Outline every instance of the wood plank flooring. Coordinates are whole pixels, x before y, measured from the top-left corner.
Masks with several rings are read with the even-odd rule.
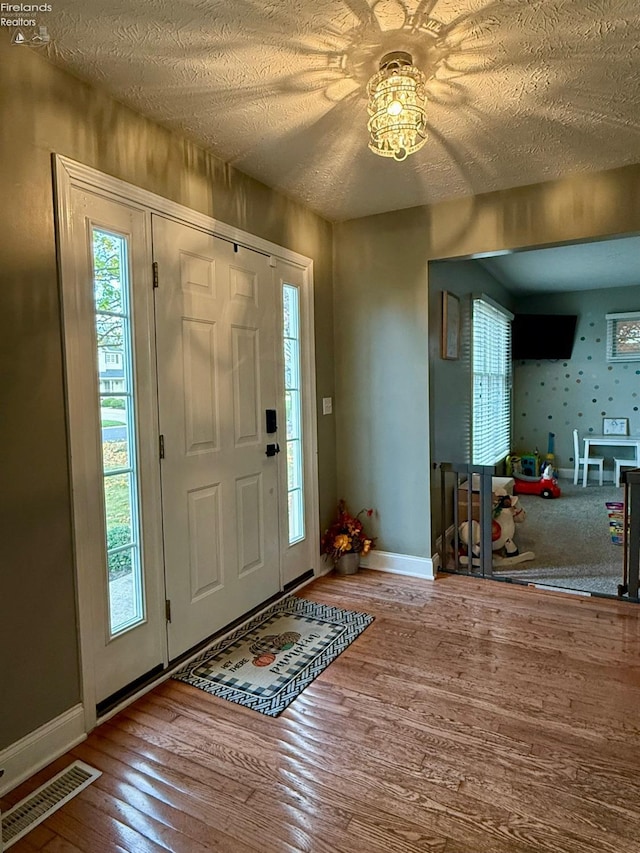
[[[442,853],[640,853],[640,607],[627,603],[575,597],[449,575],[434,583],[364,570],[353,576],[321,578],[300,592],[303,597],[373,614],[377,620],[275,720],[170,679],[93,732],[84,743],[3,799],[5,809],[77,757],[99,768],[104,775],[14,847],[14,853],[134,853],[222,851],[226,853],[404,853],[409,850]]]

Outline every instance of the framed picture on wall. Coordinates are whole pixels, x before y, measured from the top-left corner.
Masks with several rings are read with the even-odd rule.
[[[460,318],[460,299],[455,295],[443,290],[442,297],[442,350],[441,354],[443,359],[455,360],[459,358]]]
[[[628,418],[603,418],[603,435],[617,435],[628,436]]]

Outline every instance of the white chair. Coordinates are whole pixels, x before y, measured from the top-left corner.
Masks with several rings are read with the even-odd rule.
[[[640,466],[640,462],[637,457],[638,451],[636,448],[636,459],[622,458],[614,458],[615,470],[615,480],[616,486],[620,487],[620,476],[622,468],[634,468]]]
[[[578,484],[579,470],[580,465],[583,465],[583,486],[587,486],[588,466],[597,466],[599,469],[599,485],[603,486],[603,473],[604,457],[600,457],[590,456],[586,457],[580,455],[580,451],[578,434],[578,430],[574,428],[573,432],[574,454],[574,485]]]

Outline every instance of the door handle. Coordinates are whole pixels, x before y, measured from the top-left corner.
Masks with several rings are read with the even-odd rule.
[[[272,457],[279,453],[280,449],[279,444],[267,444],[266,449],[266,457]]]

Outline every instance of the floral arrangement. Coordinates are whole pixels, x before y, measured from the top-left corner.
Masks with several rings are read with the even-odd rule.
[[[348,511],[345,500],[339,500],[336,519],[325,532],[321,541],[321,550],[323,554],[329,557],[335,562],[343,555],[349,553],[359,553],[366,556],[375,545],[375,539],[365,533],[360,517],[364,514],[369,518],[373,515],[374,510],[363,508],[354,516]]]

